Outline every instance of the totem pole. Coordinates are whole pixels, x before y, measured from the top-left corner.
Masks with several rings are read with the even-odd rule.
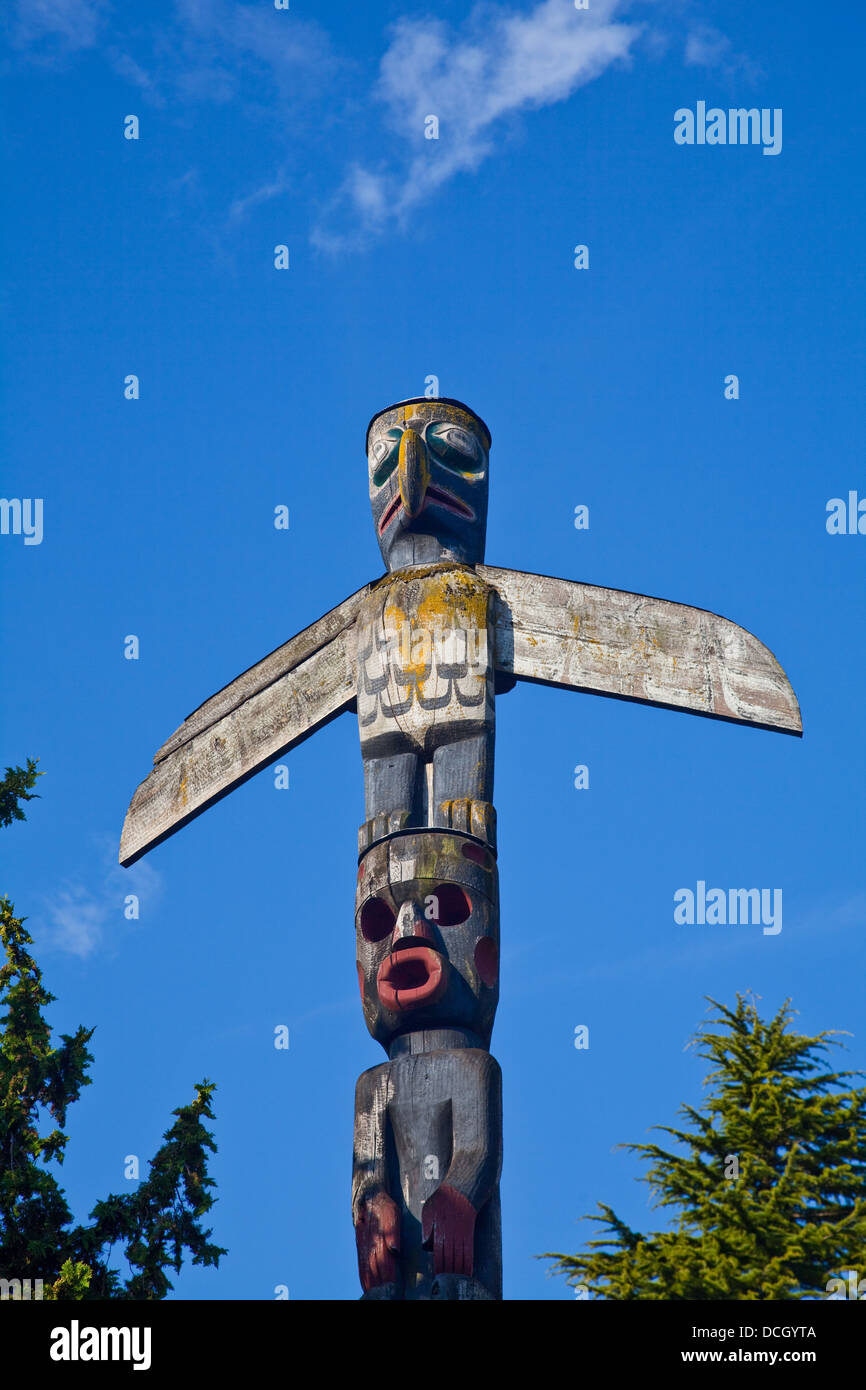
[[[498,995],[499,907],[493,779],[495,697],[520,679],[615,696],[800,735],[797,700],[775,657],[750,633],[715,615],[664,600],[484,565],[490,436],[479,416],[455,400],[419,398],[386,408],[372,419],[367,436],[371,507],[386,572],[202,704],[156,754],[154,769],[135,793],[124,824],[119,861],[126,866],[341,712],[356,708],[364,769],[365,820],[360,829],[355,921],[357,966],[365,1023],[389,1059],[361,1075],[356,1088],[353,1208],[363,1298],[391,1300],[502,1298],[499,1180],[502,1155],[501,1077],[489,1048]]]

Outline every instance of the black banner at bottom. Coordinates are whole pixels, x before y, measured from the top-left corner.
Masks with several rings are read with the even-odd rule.
[[[418,1334],[473,1336],[481,1330],[488,1354],[493,1332],[503,1351],[519,1347],[538,1359],[540,1331],[545,1362],[562,1336],[563,1351],[577,1372],[590,1356],[598,1370],[665,1374],[675,1366],[701,1374],[706,1366],[804,1368],[824,1377],[860,1364],[864,1327],[859,1314],[821,1302],[746,1303],[585,1302],[513,1303],[479,1306],[442,1325],[442,1309],[398,1313],[364,1304],[321,1304],[321,1317],[310,1302],[122,1302],[53,1303],[0,1300],[0,1343],[4,1382],[12,1384],[18,1359],[40,1380],[93,1379],[109,1368],[111,1375],[194,1376],[197,1385],[246,1367],[282,1365],[287,1374],[305,1352],[326,1362],[332,1374],[344,1358],[357,1360],[359,1342],[343,1338],[344,1329],[362,1338],[383,1338],[388,1363],[402,1351],[402,1336],[413,1339],[405,1349],[417,1362]],[[446,1348],[433,1341],[421,1359],[432,1370],[432,1363]]]

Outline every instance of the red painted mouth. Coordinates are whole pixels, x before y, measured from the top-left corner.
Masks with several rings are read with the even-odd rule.
[[[475,520],[475,514],[472,509],[453,494],[447,491],[432,485],[427,488],[425,507],[432,504],[440,506],[447,510],[471,520]]]
[[[453,494],[432,484],[427,489],[422,513],[429,505],[436,505],[457,515],[470,520],[476,520],[474,511]],[[399,489],[395,496],[384,512],[379,524],[379,535],[383,533],[396,517],[401,507],[401,499]]]
[[[401,499],[399,489],[381,518],[379,525],[380,536],[394,519],[401,505]]]
[[[382,963],[377,974],[377,989],[380,1001],[387,1010],[394,1012],[403,1012],[436,1001],[446,988],[447,963],[439,952],[427,946],[418,946],[399,950],[390,954]]]

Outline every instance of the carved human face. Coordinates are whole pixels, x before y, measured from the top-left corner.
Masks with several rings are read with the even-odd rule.
[[[472,565],[483,560],[487,515],[489,434],[480,419],[458,402],[422,399],[390,407],[374,418],[368,431],[367,444],[371,506],[381,553],[389,570],[448,558]]]
[[[498,873],[493,855],[474,841],[444,831],[402,835],[377,845],[365,856],[359,869],[356,897],[356,935],[358,974],[366,1023],[371,1034],[385,1046],[397,1034],[431,1028],[463,1028],[478,1034],[488,1044],[499,993],[498,949],[499,945]]]

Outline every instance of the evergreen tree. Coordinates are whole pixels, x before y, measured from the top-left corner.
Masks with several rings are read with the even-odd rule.
[[[217,1147],[203,1120],[214,1118],[210,1102],[215,1086],[206,1079],[195,1086],[195,1101],[172,1112],[177,1118],[151,1163],[148,1177],[132,1193],[109,1196],[92,1210],[89,1225],[75,1225],[60,1185],[46,1165],[62,1164],[68,1137],[64,1131],[67,1109],[91,1081],[87,1073],[93,1058],[87,1047],[94,1030],[81,1027],[55,1044],[42,1011],[56,998],[44,988],[41,972],[28,949],[34,943],[6,896],[0,898],[0,939],[4,960],[0,973],[0,1085],[0,1278],[42,1280],[45,1297],[57,1299],[162,1299],[172,1287],[165,1270],[180,1272],[185,1250],[194,1264],[217,1265],[225,1250],[209,1242],[211,1231],[202,1229],[201,1219],[214,1203],[206,1159]],[[8,769],[0,787],[0,825],[26,819],[18,802],[32,799],[31,789],[37,776],[36,763],[28,759],[27,768]],[[110,1266],[111,1249],[121,1241],[133,1275],[124,1281]],[[54,1123],[49,1133],[41,1136],[38,1125],[48,1115]]]
[[[585,1288],[587,1297],[609,1300],[795,1300],[827,1297],[828,1280],[846,1270],[866,1271],[866,1089],[842,1085],[862,1072],[824,1070],[823,1053],[836,1044],[828,1031],[811,1037],[792,1030],[790,1000],[768,1021],[760,1019],[755,1005],[739,994],[734,1010],[709,999],[717,1014],[697,1032],[698,1054],[715,1064],[705,1081],[712,1091],[701,1111],[687,1105],[679,1109],[690,1129],[656,1126],[679,1142],[683,1151],[673,1154],[655,1144],[626,1144],[649,1165],[640,1180],[648,1183],[660,1206],[671,1208],[677,1216],[676,1230],[643,1235],[630,1229],[607,1204],[598,1203],[601,1214],[588,1217],[606,1227],[605,1238],[588,1242],[588,1252],[571,1255],[549,1253],[539,1257],[558,1261],[550,1270]]]
[[[32,790],[38,776],[45,775],[36,771],[38,760],[28,759],[26,768],[16,767],[6,767],[5,776],[0,784],[0,827],[8,827],[15,820],[25,820],[26,816],[19,804],[20,801],[28,801],[39,798]]]

